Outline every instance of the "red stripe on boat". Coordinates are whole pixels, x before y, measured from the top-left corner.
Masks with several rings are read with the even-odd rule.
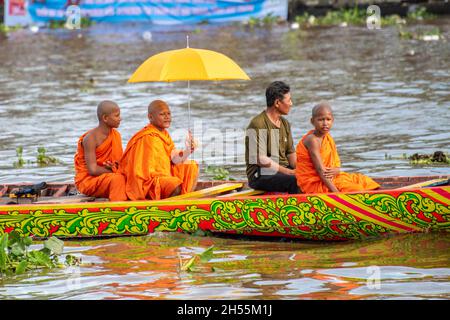
[[[335,195],[328,195],[329,197],[338,202],[354,210],[371,218],[400,229],[411,232],[416,231],[416,230],[411,228],[386,219],[387,218],[380,217],[350,203],[342,199]]]
[[[450,200],[450,193],[449,193],[446,191],[440,188],[432,188],[431,190],[436,193],[437,193],[447,199]]]

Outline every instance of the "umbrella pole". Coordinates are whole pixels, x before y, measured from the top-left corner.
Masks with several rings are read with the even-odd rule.
[[[188,131],[190,131],[190,82],[188,79]],[[189,37],[190,36],[186,35],[186,39],[187,43],[186,42],[186,47],[189,48]]]
[[[190,82],[188,79],[188,131],[190,131],[190,112],[191,114],[190,107]]]

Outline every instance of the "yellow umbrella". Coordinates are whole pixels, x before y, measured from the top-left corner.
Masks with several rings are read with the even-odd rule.
[[[138,82],[156,82],[165,81],[169,82],[176,81],[188,81],[188,128],[190,128],[190,81],[203,80],[215,81],[218,80],[234,80],[238,79],[245,80],[250,80],[247,74],[230,58],[218,52],[209,50],[192,48],[187,48],[162,52],[151,57],[139,66],[127,82],[133,83]]]

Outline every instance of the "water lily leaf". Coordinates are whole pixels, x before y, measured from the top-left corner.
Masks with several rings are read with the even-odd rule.
[[[64,242],[53,236],[44,242],[44,247],[48,249],[53,253],[57,255],[62,254],[64,246]]]

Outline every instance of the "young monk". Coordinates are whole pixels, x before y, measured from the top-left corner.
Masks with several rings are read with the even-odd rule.
[[[368,177],[358,173],[348,173],[340,171],[340,159],[333,139],[329,133],[333,125],[334,119],[331,107],[327,102],[321,102],[313,108],[311,122],[315,129],[308,132],[301,140],[298,144],[296,150],[297,157],[296,174],[297,184],[304,193],[345,192],[352,191],[373,190],[381,186]]]
[[[121,119],[119,106],[115,103],[111,101],[102,101],[97,108],[97,115],[99,122],[97,127],[83,134],[78,141],[77,151],[74,158],[75,169],[76,173],[75,178],[75,184],[78,190],[82,193],[89,196],[102,197],[109,198],[110,201],[122,201],[127,200],[125,189],[125,178],[122,174],[117,173],[118,165],[123,153],[122,142],[120,133],[115,129],[119,127]]]
[[[171,113],[169,107],[166,102],[159,100],[154,100],[148,107],[148,118],[150,123],[134,135],[128,143],[120,164],[121,172],[126,175],[127,180],[126,187],[126,191],[127,195],[130,200],[142,200],[147,199],[158,200],[186,193],[192,191],[196,186],[198,175],[198,165],[195,161],[187,160],[189,156],[195,149],[194,140],[190,133],[186,141],[186,148],[183,150],[177,150],[167,130],[171,124]]]

